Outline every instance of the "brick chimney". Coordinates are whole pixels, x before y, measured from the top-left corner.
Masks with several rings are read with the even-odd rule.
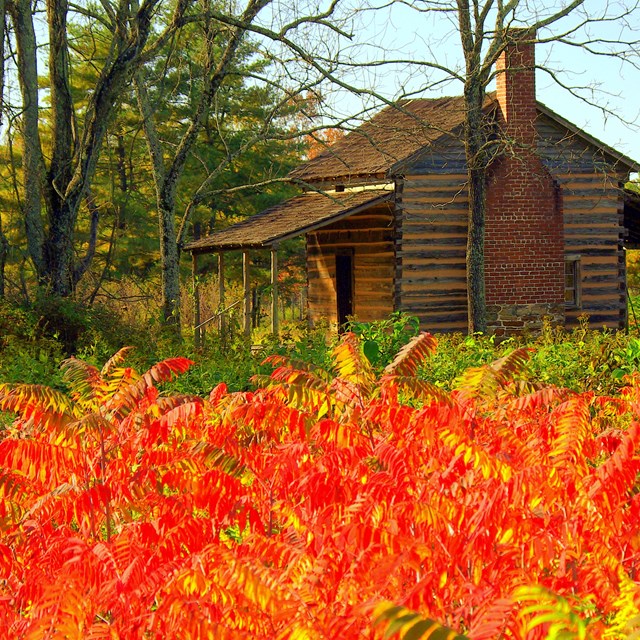
[[[561,190],[536,153],[535,44],[524,41],[535,39],[535,35],[523,30],[512,30],[504,51],[497,63],[497,117],[504,140],[504,152],[492,164],[489,170],[485,238],[485,276],[488,329],[499,336],[539,330],[545,315],[555,324],[564,324],[564,234]]]
[[[496,63],[496,95],[503,121],[503,132],[507,139],[519,145],[534,146],[536,137],[535,123],[537,114],[536,107],[535,76],[535,44],[530,40],[535,37],[535,33],[527,35],[527,31],[523,29],[514,29],[508,33],[508,44]]]

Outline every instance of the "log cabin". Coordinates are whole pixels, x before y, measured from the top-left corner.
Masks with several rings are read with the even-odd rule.
[[[468,209],[467,170],[463,142],[464,104],[462,96],[409,100],[388,106],[319,155],[300,165],[289,177],[303,188],[301,194],[231,227],[189,244],[185,249],[195,254],[236,250],[270,249],[274,261],[279,241],[305,234],[308,287],[308,316],[311,324],[323,317],[340,327],[350,315],[367,322],[382,319],[397,309],[419,317],[422,328],[434,332],[467,331],[467,278],[466,255]],[[631,173],[638,171],[638,163],[586,133],[535,99],[535,47],[515,35],[497,63],[496,91],[486,96],[484,119],[500,149],[489,165],[484,258],[488,330],[500,336],[539,329],[545,317],[558,326],[575,327],[580,316],[587,316],[592,327],[623,328],[627,321],[625,242],[629,234],[639,240],[638,198],[623,191]]]

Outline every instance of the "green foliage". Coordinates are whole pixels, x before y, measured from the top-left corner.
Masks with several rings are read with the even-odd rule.
[[[191,350],[187,350],[187,355],[197,363],[187,373],[168,385],[170,389],[183,393],[207,394],[217,385],[224,382],[230,390],[237,391],[247,390],[251,386],[249,382],[253,375],[268,371],[262,364],[264,353],[252,350],[250,341],[242,336],[237,336],[227,340],[210,339],[207,343],[205,351],[196,352]],[[171,347],[168,352],[176,352]],[[154,358],[147,355],[150,360]]]
[[[514,601],[527,604],[520,611],[519,617],[524,621],[526,630],[530,632],[537,627],[545,627],[545,640],[584,640],[591,636],[588,632],[589,618],[575,608],[569,600],[556,594],[541,586],[529,586],[516,589],[514,596]],[[581,609],[585,606],[580,603]]]
[[[514,349],[515,342],[511,340],[496,344],[493,338],[481,335],[474,335],[466,336],[459,333],[439,335],[439,349],[422,371],[422,375],[446,388],[451,388],[455,379],[468,369],[486,364]]]
[[[361,340],[364,353],[367,358],[376,371],[380,371],[391,362],[397,353],[410,339],[419,333],[419,318],[400,311],[395,311],[387,319],[373,322],[362,322],[352,319],[348,324],[347,329],[357,335]]]
[[[517,348],[527,346],[532,348],[532,354],[527,365],[529,379],[542,383],[579,391],[591,390],[603,393],[613,393],[624,384],[624,376],[640,369],[640,342],[637,337],[621,331],[601,330],[591,330],[582,326],[570,331],[546,329],[540,336],[531,339],[513,338],[497,343],[494,338],[480,335],[466,336],[459,334],[440,335],[438,351],[421,372],[424,377],[447,389],[451,389],[458,377],[468,369],[481,366],[502,357]]]
[[[176,205],[177,227],[189,202],[207,177],[207,197],[191,209],[190,218],[205,234],[257,212],[291,195],[292,186],[278,181],[298,163],[305,147],[292,124],[300,115],[300,104],[272,83],[260,81],[268,75],[270,62],[256,52],[257,44],[248,37],[243,40],[226,77],[207,110],[205,122],[177,186]],[[91,209],[85,201],[80,208],[74,239],[78,258],[85,254],[90,236],[90,224],[93,207],[100,213],[96,251],[90,268],[81,281],[77,300],[84,304],[89,298],[114,295],[124,275],[153,279],[159,272],[159,253],[157,199],[152,170],[132,83],[120,97],[120,104],[110,121],[90,191]],[[189,21],[145,67],[151,104],[167,163],[187,130],[204,85],[203,71],[205,51],[219,57],[229,37],[228,28],[220,28],[211,47],[204,38],[202,25]],[[19,287],[22,278],[29,289],[36,286],[32,266],[25,259],[25,237],[22,204],[17,194],[23,183],[21,145],[16,142],[17,129],[10,127],[0,149],[0,205],[2,228],[11,246],[7,267],[7,290],[13,295],[23,295]],[[80,123],[104,62],[110,56],[113,36],[105,21],[82,18],[69,21],[71,93]],[[42,308],[52,312],[49,325],[71,352],[79,320],[85,329],[86,324],[67,309],[55,310],[53,300]],[[45,90],[40,115],[43,126],[41,133],[46,155],[51,145],[51,106],[46,97],[49,79],[43,75],[41,88]],[[169,5],[154,14],[154,32],[171,20]],[[100,4],[91,4],[91,15],[100,15]],[[186,278],[187,261],[182,262],[183,274]],[[243,188],[260,182],[261,188]]]
[[[197,363],[188,373],[170,384],[181,392],[205,394],[222,381],[233,391],[252,389],[252,376],[270,374],[271,366],[263,362],[267,354],[280,355],[330,372],[334,363],[332,352],[338,342],[325,325],[309,330],[305,322],[286,322],[279,339],[267,333],[248,340],[235,325],[222,337],[210,329],[203,348],[197,351],[188,340],[181,342],[162,334],[160,321],[150,313],[142,316],[134,307],[126,315],[113,304],[108,307],[97,304],[90,310],[67,299],[55,312],[48,310],[48,300],[42,299],[29,306],[0,302],[0,377],[5,380],[48,384],[60,389],[62,384],[56,363],[65,355],[76,354],[90,362],[100,362],[125,345],[134,346],[132,360],[138,368],[145,368],[157,361],[183,352]],[[480,335],[447,334],[439,336],[438,350],[418,369],[418,374],[433,394],[434,386],[451,390],[463,372],[492,362],[521,347],[532,347],[532,353],[526,365],[527,380],[577,391],[590,390],[605,394],[613,393],[626,384],[625,377],[640,369],[640,339],[637,335],[607,330],[593,331],[583,326],[568,332],[548,328],[536,339],[511,339],[497,343],[493,338]],[[359,332],[363,352],[378,377],[390,363],[395,353],[417,333],[417,320],[399,313],[376,323],[351,322],[351,327]]]
[[[7,300],[0,300],[0,379],[6,382],[44,383],[59,389],[62,383],[57,364],[63,357],[64,349],[57,337],[44,335],[37,315],[34,309],[10,304]]]
[[[531,362],[532,376],[541,382],[580,391],[588,389],[602,393],[612,393],[623,384],[621,370],[626,374],[637,370],[637,362],[631,358],[631,352],[627,353],[627,349],[637,339],[624,332],[604,329],[600,331],[588,330],[585,324],[569,332],[559,331],[546,333],[532,343],[535,352]]]

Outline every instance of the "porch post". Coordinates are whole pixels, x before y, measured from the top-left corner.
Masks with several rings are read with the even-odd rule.
[[[277,336],[279,333],[278,299],[278,271],[277,244],[271,247],[271,290],[272,294],[271,297],[271,333]]]
[[[198,262],[197,255],[194,251],[192,254],[192,268],[193,288],[194,310],[194,344],[195,348],[200,348],[201,344],[201,329],[200,324],[201,320],[200,305],[200,295],[198,277]]]
[[[217,257],[218,283],[218,292],[219,298],[218,311],[220,314],[218,324],[220,333],[224,333],[225,323],[225,317],[223,312],[225,308],[225,297],[224,274],[224,252],[220,251]]]
[[[250,281],[249,266],[250,268],[249,254],[247,250],[242,252],[243,260],[243,278],[244,300],[244,332],[246,336],[249,336],[251,332],[251,300]]]

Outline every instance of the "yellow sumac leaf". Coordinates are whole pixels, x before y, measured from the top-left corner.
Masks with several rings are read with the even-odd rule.
[[[511,478],[513,474],[512,472],[512,468],[506,465],[501,465],[500,468],[500,475],[503,482],[508,482]]]
[[[499,544],[507,544],[513,537],[514,532],[512,528],[511,528],[509,529],[508,529],[504,532],[499,540]]]
[[[441,588],[441,589],[446,585],[448,576],[446,571],[444,571],[441,575],[439,581],[439,588]]]
[[[291,640],[313,640],[314,636],[310,634],[309,630],[304,628],[296,627],[291,633],[288,637]]]
[[[198,571],[189,570],[179,577],[176,581],[180,586],[182,592],[189,596],[206,594],[207,588],[207,581],[203,575]]]
[[[328,414],[329,410],[329,405],[327,401],[324,401],[319,408],[318,411],[317,415],[318,419],[319,419]]]
[[[477,586],[479,585],[482,577],[482,571],[483,569],[482,564],[482,560],[479,558],[475,558],[473,566],[473,576],[472,574],[473,583]]]

